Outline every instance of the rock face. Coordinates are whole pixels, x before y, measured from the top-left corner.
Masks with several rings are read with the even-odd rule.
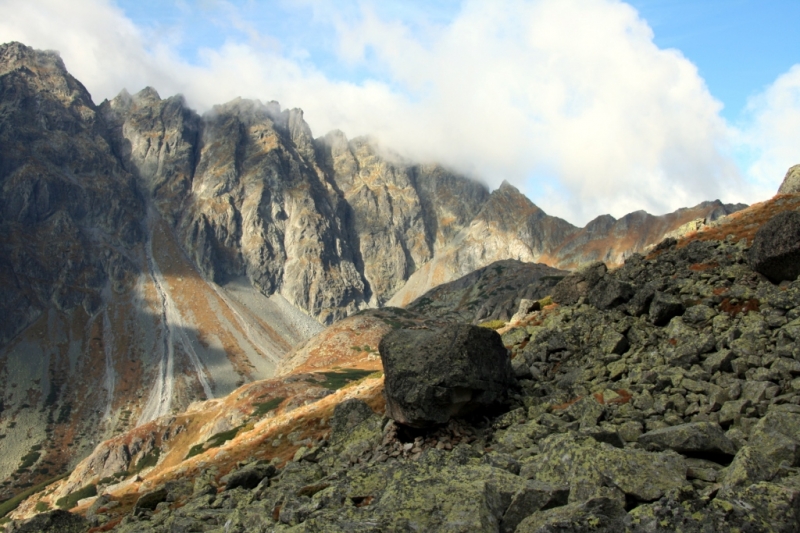
[[[454,281],[440,285],[425,293],[404,308],[409,311],[454,322],[469,322],[476,324],[486,321],[497,320],[508,321],[520,308],[523,301],[529,302],[526,313],[536,301],[549,295],[553,287],[568,273],[539,263],[525,263],[514,260],[503,260],[491,264]]]
[[[794,211],[789,211],[778,214],[760,228],[756,234],[753,244],[748,255],[748,261],[752,268],[776,282],[796,279],[800,273],[800,212]]]
[[[38,52],[17,43],[0,46],[0,185],[0,227],[3,237],[0,245],[0,314],[5,318],[0,325],[0,347],[5,345],[51,306],[63,311],[82,307],[87,314],[95,314],[103,301],[101,294],[107,284],[116,290],[127,276],[138,270],[129,257],[132,247],[143,240],[140,222],[143,204],[131,175],[124,170],[104,139],[105,125],[85,88],[67,72],[59,56],[52,52]]]
[[[379,346],[385,374],[385,390],[387,415],[401,424],[417,427],[446,423],[451,418],[501,404],[506,399],[508,391],[515,384],[509,358],[498,334],[492,330],[469,325],[453,325],[435,330],[396,330],[385,336]]]
[[[525,262],[541,262],[557,268],[573,270],[580,269],[598,261],[617,266],[633,253],[644,252],[648,246],[659,242],[666,233],[698,218],[711,222],[745,207],[743,204],[723,206],[719,201],[702,203],[695,207],[656,217],[639,210],[618,220],[608,215],[602,215],[582,228],[578,228],[561,219],[548,215],[507,182],[492,193],[468,226],[456,234],[450,243],[438,250],[432,259],[412,274],[405,285],[389,300],[388,305],[405,306],[435,286],[458,278],[498,260],[513,259]]]
[[[778,194],[795,194],[800,193],[800,165],[796,165],[789,168],[781,185],[778,191]]]

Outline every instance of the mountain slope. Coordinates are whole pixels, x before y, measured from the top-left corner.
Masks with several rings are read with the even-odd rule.
[[[133,531],[214,530],[229,524],[232,530],[382,530],[405,527],[437,531],[458,517],[473,531],[530,531],[545,523],[574,530],[606,523],[608,531],[739,530],[796,530],[798,407],[800,281],[772,284],[746,266],[747,245],[755,230],[777,212],[800,209],[800,194],[757,204],[647,256],[637,255],[605,277],[644,288],[652,284],[681,303],[679,314],[663,326],[625,304],[603,310],[591,304],[553,305],[529,313],[501,330],[520,380],[510,413],[455,421],[432,430],[408,433],[383,417],[382,380],[379,360],[370,349],[393,328],[433,328],[440,320],[402,309],[368,310],[338,322],[294,352],[281,377],[246,385],[226,398],[205,402],[180,415],[162,418],[102,444],[71,476],[23,503],[14,516],[20,519],[52,505],[61,497],[95,485],[101,496],[86,499],[73,508],[103,530]],[[489,268],[451,283],[434,315],[464,312],[460,297],[474,284],[500,288],[510,270],[526,268],[506,261],[506,269]],[[341,388],[330,377],[361,368],[364,376]],[[144,501],[156,498],[162,503],[147,509]],[[519,283],[521,298],[529,284]]]
[[[434,164],[420,164],[401,158],[370,138],[350,139],[337,130],[315,140],[299,109],[283,110],[274,102],[234,100],[199,116],[178,96],[162,99],[152,87],[95,105],[85,88],[69,74],[57,54],[14,43],[0,45],[0,312],[0,446],[0,498],[72,467],[101,440],[165,415],[178,413],[195,401],[223,396],[241,385],[271,376],[284,356],[326,326],[371,307],[407,303],[435,286],[499,260],[542,261],[571,268],[599,257],[624,257],[693,218],[711,217],[729,208],[716,203],[661,218],[640,214],[615,222],[607,217],[582,229],[548,215],[507,183],[491,194],[484,186]]]

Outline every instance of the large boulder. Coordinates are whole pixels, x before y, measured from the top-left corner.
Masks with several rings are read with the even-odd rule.
[[[445,423],[451,418],[500,404],[505,401],[508,390],[516,384],[509,356],[498,334],[490,329],[464,324],[454,324],[433,330],[420,330],[402,329],[391,332],[382,339],[379,345],[385,376],[386,411],[388,416],[402,424],[414,427],[422,427]]]
[[[607,271],[606,265],[601,262],[595,262],[577,272],[571,274],[561,280],[553,289],[552,298],[556,303],[563,305],[573,305],[582,297],[586,296],[592,288],[594,288],[605,275]]]
[[[793,211],[788,211],[777,214],[773,217],[757,231],[752,245],[748,254],[748,262],[753,269],[775,282],[796,279],[800,273],[800,213]]]
[[[800,165],[795,165],[789,168],[781,185],[778,191],[778,194],[795,194],[800,193]]]

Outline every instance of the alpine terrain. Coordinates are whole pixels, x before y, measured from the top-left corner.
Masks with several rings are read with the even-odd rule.
[[[300,110],[238,98],[199,116],[178,96],[162,99],[152,87],[96,104],[81,83],[69,74],[58,54],[11,43],[0,46],[0,499],[8,509],[18,519],[61,506],[82,514],[44,514],[57,530],[97,530],[346,531],[411,530],[512,531],[538,512],[602,512],[626,527],[639,527],[632,513],[674,508],[673,502],[730,501],[751,485],[724,483],[758,425],[787,423],[768,419],[777,404],[788,417],[794,404],[794,278],[777,278],[747,255],[758,228],[775,213],[796,211],[796,172],[790,171],[777,199],[750,208],[713,201],[658,217],[639,211],[618,219],[605,214],[581,228],[547,214],[508,183],[494,190],[437,164],[412,162],[370,138],[349,139],[337,130],[315,139]],[[629,490],[616,473],[542,467],[549,451],[571,449],[624,469],[629,456],[644,464],[667,464],[671,478],[655,488]],[[653,431],[699,423],[722,444],[691,451],[644,438]],[[450,361],[454,347],[433,340],[450,336],[478,350],[464,364],[413,365],[403,346],[430,346],[429,361]],[[428,376],[406,391],[407,377],[394,382],[390,368]],[[793,476],[794,458],[786,465],[757,481],[765,483]],[[727,403],[749,400],[731,420],[721,417]],[[482,353],[495,353],[482,378],[467,374],[485,363]],[[752,380],[763,383],[764,394],[742,396]],[[752,339],[752,352],[736,351],[741,339]],[[549,495],[538,509],[530,501],[534,493]],[[458,487],[467,506],[448,500]],[[715,527],[737,514],[714,515]],[[750,332],[752,317],[762,317],[764,325]],[[411,477],[428,480],[417,487],[406,484]],[[584,423],[582,407],[598,415]],[[725,360],[706,368],[711,356]]]

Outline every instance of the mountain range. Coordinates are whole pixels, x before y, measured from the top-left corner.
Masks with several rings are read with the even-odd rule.
[[[434,288],[502,260],[545,263],[534,272],[518,274],[530,285],[598,260],[614,265],[658,242],[667,234],[708,223],[746,207],[713,201],[658,217],[639,211],[618,219],[604,214],[581,228],[547,214],[507,182],[494,191],[439,164],[411,162],[368,136],[350,139],[337,130],[315,139],[300,109],[282,110],[278,103],[236,99],[199,115],[179,96],[162,99],[152,87],[96,104],[84,86],[69,73],[58,55],[11,42],[0,46],[0,454],[0,499],[69,470],[94,451],[98,443],[144,424],[159,424],[191,407],[194,401],[221,398],[245,385],[274,375],[282,361],[315,342],[326,326],[342,327],[371,309],[412,304]],[[459,308],[463,320],[478,321],[514,312],[521,296],[517,293],[481,312],[480,305]],[[370,350],[353,351],[369,359],[373,344],[364,343]]]

